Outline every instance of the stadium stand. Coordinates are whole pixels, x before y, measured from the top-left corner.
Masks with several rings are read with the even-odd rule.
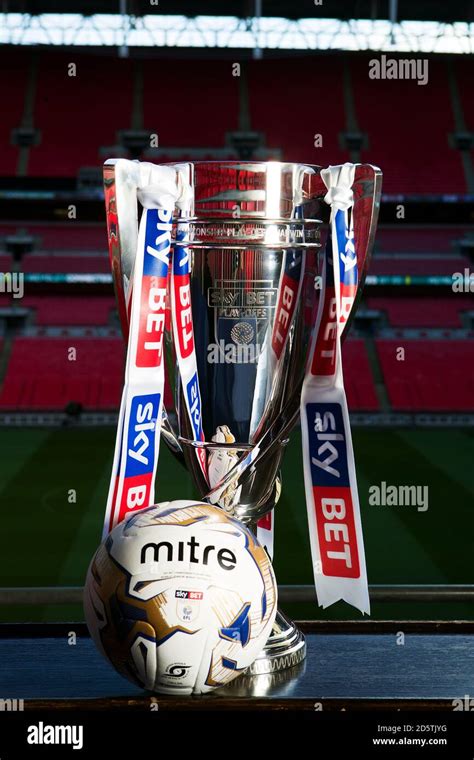
[[[107,325],[111,309],[115,308],[115,303],[113,297],[101,296],[27,296],[22,301],[22,305],[35,310],[36,314],[35,324],[40,325],[56,326],[87,325],[94,326]]]
[[[400,223],[396,226],[389,225],[378,228],[375,244],[375,250],[379,252],[444,253],[452,251],[457,241],[461,240],[469,231],[468,227],[425,225],[421,226],[407,225]]]
[[[434,57],[429,60],[430,87],[419,86],[415,80],[410,88],[404,80],[391,80],[389,88],[385,79],[369,79],[368,73],[369,56],[357,56],[352,59],[353,82],[357,82],[354,95],[359,126],[368,136],[368,148],[362,151],[362,160],[376,163],[383,155],[384,163],[384,193],[390,194],[400,192],[416,194],[436,193],[443,194],[467,192],[460,153],[448,145],[448,135],[454,131],[455,125],[448,86],[447,71],[443,61]],[[424,137],[423,155],[420,155],[419,140],[412,140],[416,123],[416,132]],[[396,112],[405,114],[407,118],[393,118]]]
[[[11,267],[12,263],[11,256],[8,254],[0,254],[0,272],[6,273],[11,271]]]
[[[21,272],[27,273],[110,273],[110,264],[106,252],[102,257],[85,255],[80,256],[74,255],[49,255],[45,252],[36,254],[27,254],[22,258],[21,265]]]
[[[424,298],[404,297],[376,298],[370,297],[365,300],[368,308],[387,312],[390,325],[394,327],[442,327],[457,328],[462,326],[460,314],[464,309],[474,311],[474,298],[456,296],[451,298]]]
[[[340,147],[338,136],[345,128],[342,62],[337,59],[297,59],[272,60],[253,62],[248,68],[249,107],[252,129],[265,131],[268,146],[281,148],[284,159],[294,161],[312,161],[317,164],[342,163],[350,159],[348,152]],[[315,81],[324,84],[324,90],[331,93],[331,107],[322,107]],[[290,104],[304,103],[304,117],[299,118],[296,110],[290,120],[284,106]],[[270,98],[263,96],[269,87],[274,87],[278,96]],[[315,135],[323,135],[322,147],[314,147]],[[300,75],[305,68],[307,72],[307,78]]]
[[[0,409],[7,410],[15,409],[52,410],[64,409],[69,402],[81,403],[85,409],[115,409],[119,406],[123,374],[124,346],[121,338],[76,338],[18,337],[14,341],[8,365],[8,371],[0,397]],[[74,354],[74,360],[69,359]]]
[[[18,223],[0,224],[0,242],[3,238],[3,248],[5,244],[5,238],[14,235],[20,230],[32,236],[38,250],[56,251],[61,252],[76,251],[105,251],[107,246],[107,238],[104,224],[88,223],[70,220],[66,222],[22,224]]]
[[[76,66],[76,75],[70,76],[71,55],[49,51],[40,53],[38,65],[37,86],[34,114],[34,123],[41,133],[41,144],[30,150],[28,173],[32,176],[75,176],[80,166],[100,166],[99,147],[116,144],[116,130],[129,128],[132,110],[132,63],[128,60],[115,59],[86,55],[74,55],[73,61]],[[89,118],[92,107],[94,139],[90,137]],[[57,109],[60,101],[62,109]],[[115,87],[120,81],[120,88]],[[107,91],[109,96],[103,97]]]
[[[349,126],[347,98],[352,99],[356,127],[366,139],[362,144],[361,160],[377,162],[384,155],[384,193],[451,193],[467,191],[460,152],[448,140],[456,129],[448,80],[448,64],[442,58],[429,58],[430,88],[393,80],[388,88],[385,81],[368,78],[369,56],[363,53],[353,56],[273,59],[247,62],[239,77],[233,75],[231,62],[217,66],[213,60],[193,60],[193,82],[206,81],[206,93],[189,83],[189,61],[161,59],[132,60],[74,53],[75,76],[70,76],[70,56],[62,52],[46,50],[28,56],[9,51],[2,54],[4,78],[1,97],[10,105],[0,127],[0,136],[9,147],[1,158],[0,174],[4,176],[15,175],[19,149],[11,143],[12,130],[22,125],[27,90],[31,107],[30,126],[37,131],[37,143],[28,147],[27,175],[34,177],[76,177],[80,166],[99,167],[106,151],[119,145],[121,132],[131,129],[157,135],[159,149],[181,149],[183,161],[187,150],[208,149],[212,159],[212,150],[231,147],[226,135],[239,129],[261,131],[269,148],[282,153],[283,159],[324,164],[343,162],[350,157],[342,139]],[[291,129],[285,116],[283,103],[304,103],[304,118],[291,118]],[[473,106],[465,89],[460,98],[467,125],[474,126]],[[420,158],[419,142],[413,142],[414,114],[417,120],[417,131],[425,136],[424,156],[436,156],[436,162]],[[157,81],[167,81],[167,109],[164,113],[161,101],[155,97]],[[331,107],[323,107],[313,82],[324,82],[324,91],[331,94]],[[83,126],[89,103],[94,103],[93,135]],[[455,69],[459,78],[472,71],[471,62],[458,61]],[[188,119],[172,117],[179,112],[184,101],[193,122],[190,130]],[[278,97],[268,99],[261,95],[277,82]],[[242,87],[246,89],[247,108],[242,109],[240,101]],[[210,104],[219,111],[219,119],[208,118]],[[322,146],[315,145],[314,135],[323,135]],[[394,113],[407,114],[407,118],[393,118]],[[122,143],[122,155],[127,155],[127,146]],[[348,83],[343,70],[351,71]],[[120,92],[113,86],[120,81]],[[386,151],[387,140],[392,148]]]
[[[25,95],[28,76],[28,69],[26,58],[21,51],[0,50],[0,63],[2,73],[1,94],[3,104],[8,103],[8,108],[3,108],[0,123],[0,143],[2,147],[0,158],[0,174],[4,176],[13,176],[16,172],[19,148],[11,142],[12,130],[19,127],[23,116]]]
[[[376,393],[374,382],[366,348],[363,340],[359,339],[350,339],[343,345],[343,354],[345,385],[349,409],[353,411],[375,411],[379,409],[379,404]]]
[[[85,410],[116,410],[120,402],[123,378],[124,345],[121,338],[86,338],[71,336],[64,338],[36,337],[17,337],[14,342],[8,365],[8,371],[0,397],[0,410],[62,410],[71,402],[81,403]],[[344,347],[344,355],[349,407],[358,411],[374,411],[379,408],[370,367],[363,340],[354,339],[347,342]],[[72,348],[76,353],[74,362],[68,359]],[[168,388],[164,398],[169,404],[170,398]],[[31,363],[33,355],[35,363],[33,372]]]
[[[468,131],[474,131],[474,106],[469,87],[459,87],[459,96],[464,116],[465,126]],[[474,68],[472,60],[469,56],[460,56],[453,64],[454,69],[456,76],[457,82],[472,82],[474,75]]]
[[[383,164],[385,194],[466,193],[467,187],[460,150],[454,149],[450,135],[459,127],[459,105],[467,130],[474,130],[474,104],[467,88],[459,88],[459,104],[449,83],[452,71],[459,81],[471,81],[474,65],[467,59],[430,58],[430,88],[399,81],[386,82],[368,79],[368,54],[272,58],[245,62],[240,77],[232,76],[232,61],[192,60],[193,78],[189,79],[190,61],[161,58],[123,59],[75,51],[76,77],[68,76],[69,54],[45,49],[29,54],[0,50],[3,79],[0,93],[9,106],[0,121],[0,138],[5,148],[0,159],[0,177],[52,178],[51,183],[74,180],[82,166],[95,167],[97,174],[106,155],[130,155],[123,142],[123,130],[157,134],[160,158],[144,149],[140,157],[163,162],[200,158],[236,158],[231,132],[259,132],[267,149],[287,160],[333,164],[355,159]],[[348,403],[352,411],[423,410],[472,410],[472,388],[466,378],[473,368],[468,313],[474,313],[473,297],[431,289],[416,297],[403,295],[412,288],[372,293],[368,286],[363,304],[377,313],[343,347]],[[25,289],[25,298],[16,301],[0,291],[0,307],[13,306],[20,316],[0,318],[0,332],[10,353],[0,397],[1,409],[62,409],[73,400],[92,410],[117,410],[122,383],[123,345],[112,312],[115,308],[112,288],[76,296],[74,288],[52,291],[43,283],[40,290]],[[0,272],[15,268],[27,275],[53,273],[101,274],[109,272],[105,221],[78,221],[17,221],[0,223]],[[452,224],[393,223],[379,228],[369,274],[410,276],[425,275],[451,276],[471,267],[468,247],[462,250],[460,243],[473,233],[455,218]],[[36,140],[23,151],[22,171],[13,131],[22,125],[37,130]],[[351,129],[363,137],[360,156],[351,155],[344,137]],[[19,234],[30,238],[25,247],[11,255],[9,239]],[[65,363],[66,345],[80,346],[81,361]],[[156,94],[156,81],[166,81],[166,112]],[[408,348],[406,362],[393,361],[394,345]],[[102,374],[103,356],[115,355],[112,372]],[[94,106],[93,127],[86,124],[91,102]],[[278,97],[262,97],[277,84]],[[291,120],[284,108],[284,103],[295,105]],[[191,82],[206,81],[205,94]],[[331,102],[322,104],[320,83]],[[189,118],[177,118],[185,102]],[[323,135],[322,147],[315,147],[314,136]],[[218,118],[209,118],[213,108],[218,109]],[[31,372],[31,355],[38,363]],[[451,363],[446,377],[442,365]],[[413,140],[415,118],[418,141]],[[420,134],[425,144],[420,155]],[[302,104],[300,119],[296,104]]]
[[[377,339],[376,345],[385,383],[393,409],[400,411],[474,411],[474,353],[472,349],[472,342],[465,340],[424,341],[414,340],[391,340]],[[404,349],[404,358],[400,361],[400,348]]]
[[[450,276],[458,272],[463,273],[465,268],[469,267],[469,259],[462,257],[449,257],[437,258],[428,255],[420,256],[410,256],[396,257],[392,255],[382,258],[376,255],[372,260],[370,267],[370,274],[377,275],[384,275],[388,274],[399,275],[445,275]]]
[[[145,64],[143,68],[143,126],[148,130],[158,135],[160,148],[175,147],[190,148],[194,147],[213,148],[225,147],[225,132],[236,130],[239,124],[239,78],[232,75],[232,63],[218,67],[213,60],[192,60],[193,84],[190,78],[190,62],[181,60],[157,60]],[[166,82],[166,109],[163,108],[163,99],[156,96],[159,81]],[[207,82],[205,92],[195,84],[201,81]],[[210,118],[213,109],[219,110],[219,119]]]

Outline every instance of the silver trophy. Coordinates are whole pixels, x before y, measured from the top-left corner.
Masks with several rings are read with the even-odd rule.
[[[167,373],[174,392],[174,408],[166,409],[161,432],[167,444],[190,472],[201,496],[257,530],[257,523],[277,505],[282,488],[280,467],[291,430],[297,421],[308,347],[320,296],[318,281],[321,269],[322,225],[330,210],[324,199],[327,191],[318,166],[275,162],[197,162],[176,165],[186,176],[193,191],[189,213],[177,221],[185,227],[191,256],[191,299],[197,366],[201,393],[204,440],[196,441],[186,412],[170,331],[166,333]],[[110,256],[123,335],[128,335],[128,299],[138,235],[138,201],[143,175],[138,162],[119,159],[105,162],[104,177]],[[381,190],[381,171],[369,165],[355,165],[353,214],[360,296],[374,238]],[[267,645],[250,670],[254,673],[273,673],[304,661],[306,641],[296,626],[280,610]],[[196,456],[196,446],[207,452],[208,483]],[[346,335],[356,304],[344,329]]]

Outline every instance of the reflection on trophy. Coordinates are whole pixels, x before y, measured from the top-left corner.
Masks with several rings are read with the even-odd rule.
[[[172,452],[186,465],[202,498],[251,527],[272,556],[273,513],[282,489],[280,468],[290,433],[299,418],[303,384],[309,431],[302,436],[308,448],[307,491],[314,500],[312,541],[316,586],[333,576],[341,586],[340,598],[348,598],[354,578],[366,582],[362,548],[354,559],[352,542],[361,541],[358,508],[353,499],[354,519],[341,520],[348,508],[342,492],[354,486],[349,461],[346,487],[343,469],[338,468],[344,437],[331,393],[340,381],[327,385],[332,370],[325,363],[340,361],[338,342],[347,332],[360,296],[375,231],[381,185],[381,171],[369,165],[345,165],[336,180],[348,169],[344,200],[340,184],[332,185],[320,167],[278,162],[203,162],[158,166],[120,159],[105,162],[104,173],[110,253],[123,332],[127,336],[135,254],[138,235],[138,202],[148,209],[174,204],[172,235],[174,259],[165,333],[166,375],[174,400],[163,412],[161,433]],[[301,663],[305,656],[304,636],[284,614],[279,611],[269,642],[250,670],[254,673],[272,673]],[[321,238],[322,222],[332,207],[332,229],[327,240]],[[329,270],[336,251],[337,280],[332,281]],[[329,295],[341,291],[334,313]],[[345,572],[336,570],[342,561]]]

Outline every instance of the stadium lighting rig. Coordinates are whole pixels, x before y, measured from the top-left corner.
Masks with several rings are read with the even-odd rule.
[[[474,50],[474,24],[466,22],[445,23],[437,21],[395,21],[397,4],[393,4],[391,19],[361,19],[309,18],[296,20],[256,15],[246,19],[230,16],[213,16],[153,15],[135,16],[127,13],[86,15],[69,13],[52,14],[0,13],[0,44],[20,45],[85,46],[153,48],[238,49],[258,50],[319,51],[329,50],[428,53],[472,54]]]

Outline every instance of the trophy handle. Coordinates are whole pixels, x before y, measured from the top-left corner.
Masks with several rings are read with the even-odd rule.
[[[359,283],[356,296],[342,334],[342,341],[346,338],[357,309],[362,293],[366,276],[370,263],[377,226],[382,184],[382,171],[377,167],[370,164],[356,164],[354,182],[352,186],[354,197],[354,205],[352,209],[354,224],[354,237],[357,257],[358,277]],[[327,189],[319,173],[307,176],[306,180],[308,184],[307,192],[310,198],[323,202]]]
[[[128,342],[133,267],[137,249],[138,233],[138,209],[137,194],[140,182],[140,162],[126,159],[109,159],[104,163],[103,172],[109,255],[116,299],[122,332],[125,342]],[[184,465],[184,458],[181,446],[165,408],[163,406],[162,435],[172,454]]]
[[[357,164],[353,188],[354,196],[354,238],[356,242],[356,251],[358,260],[359,280],[359,285],[355,299],[342,333],[342,341],[347,335],[361,299],[366,277],[370,264],[376,233],[379,213],[382,184],[382,172],[378,167],[368,164]]]
[[[354,180],[352,188],[354,195],[354,205],[352,209],[354,228],[354,236],[357,261],[359,283],[356,295],[342,332],[341,341],[345,340],[347,336],[361,298],[367,272],[369,267],[376,233],[379,211],[383,176],[380,168],[370,164],[356,164]],[[299,416],[299,398],[301,387],[299,384],[282,409],[280,420],[274,423],[275,430],[270,435],[274,443],[287,437]],[[306,176],[308,184],[308,195],[315,200],[324,201],[327,189],[319,173]],[[269,427],[268,434],[273,429]]]
[[[122,159],[109,159],[104,163],[103,172],[109,255],[120,322],[124,340],[128,341],[129,323],[130,284],[137,247],[138,233],[138,217],[137,194],[139,175],[139,166],[138,162]]]

